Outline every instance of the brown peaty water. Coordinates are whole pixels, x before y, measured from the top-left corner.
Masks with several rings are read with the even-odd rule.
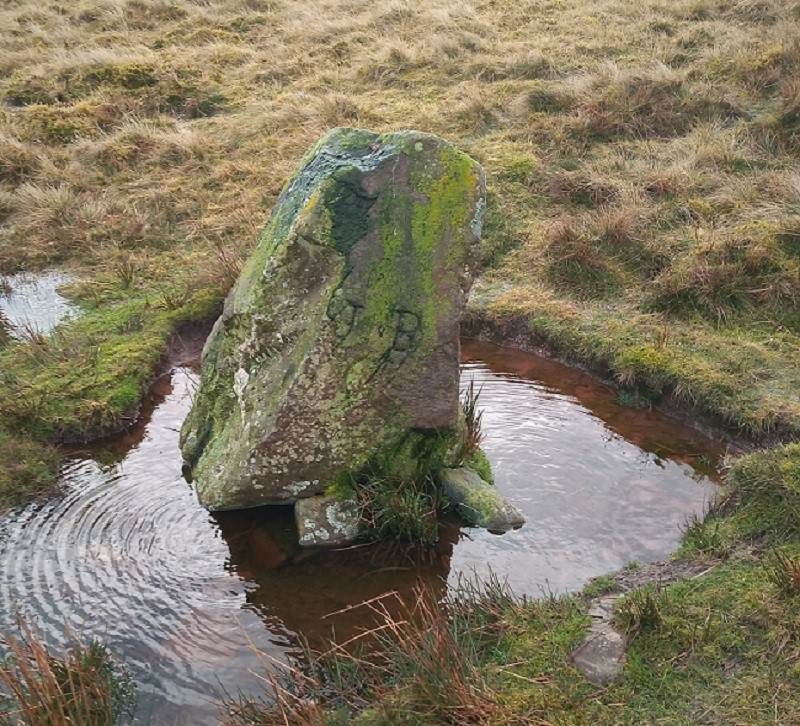
[[[0,629],[11,629],[18,610],[52,644],[64,643],[68,631],[102,639],[128,664],[139,685],[137,724],[215,724],[218,693],[258,692],[264,662],[296,658],[298,633],[316,643],[334,629],[339,640],[347,639],[372,622],[366,609],[350,607],[391,590],[409,595],[419,578],[440,592],[460,574],[495,572],[519,594],[569,590],[632,559],[649,560],[666,556],[679,543],[679,526],[711,496],[720,446],[698,432],[658,413],[619,407],[614,392],[583,373],[533,355],[465,341],[462,381],[481,385],[486,450],[494,466],[498,487],[529,519],[523,530],[498,536],[449,524],[434,552],[414,564],[384,545],[360,546],[334,552],[299,549],[290,508],[269,508],[212,515],[202,509],[182,476],[177,434],[190,405],[198,374],[180,367],[154,384],[138,426],[99,448],[75,452],[62,471],[65,495],[44,504],[31,505],[0,520]]]

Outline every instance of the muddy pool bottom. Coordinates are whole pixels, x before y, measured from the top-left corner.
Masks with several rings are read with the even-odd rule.
[[[623,408],[616,403],[616,392],[579,371],[536,356],[490,345],[464,342],[462,384],[474,379],[484,413],[485,449],[492,462],[499,490],[527,516],[525,528],[500,536],[448,524],[437,548],[415,566],[395,557],[385,545],[361,546],[335,552],[299,549],[291,508],[269,508],[211,515],[200,507],[182,476],[177,434],[190,405],[198,374],[187,368],[176,368],[153,387],[143,419],[133,430],[100,448],[75,453],[62,472],[64,496],[47,503],[29,507],[0,520],[0,629],[12,630],[17,611],[22,613],[50,644],[64,643],[67,631],[103,640],[128,666],[139,685],[135,724],[216,724],[218,694],[259,693],[264,664],[252,647],[279,661],[298,656],[297,635],[318,643],[334,630],[340,642],[372,624],[368,610],[348,607],[392,590],[409,595],[419,579],[441,593],[460,576],[484,578],[491,570],[518,594],[561,593],[579,588],[592,577],[618,568],[631,560],[648,561],[665,557],[678,546],[681,525],[712,496],[721,446],[698,432],[656,412]]]

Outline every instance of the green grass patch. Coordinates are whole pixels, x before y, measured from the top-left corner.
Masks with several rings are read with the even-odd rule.
[[[31,499],[51,495],[57,493],[56,478],[60,462],[60,456],[57,450],[46,444],[0,430],[0,513],[24,504]]]
[[[727,482],[733,496],[738,500],[739,506],[733,518],[737,533],[744,537],[753,538],[772,544],[779,544],[800,539],[800,443],[794,443],[742,457],[735,462],[728,475]]]
[[[184,324],[206,322],[218,313],[221,301],[218,293],[208,289],[172,296],[165,292],[154,299],[140,294],[129,294],[127,300],[117,300],[113,288],[107,288],[104,300],[95,298],[91,304],[84,302],[85,312],[75,320],[61,325],[49,336],[30,330],[22,340],[10,340],[0,352],[0,510],[19,506],[34,497],[56,494],[60,455],[51,443],[84,441],[121,430],[132,423],[138,414],[138,406],[166,352],[171,333]]]

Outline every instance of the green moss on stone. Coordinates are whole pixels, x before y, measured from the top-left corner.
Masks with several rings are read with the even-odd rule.
[[[497,497],[492,490],[486,489],[474,490],[470,491],[462,506],[467,508],[473,512],[473,521],[475,525],[482,527],[488,526],[496,514],[498,507],[498,501]]]
[[[305,496],[323,491],[343,473],[357,477],[368,468],[410,481],[422,472],[455,463],[437,452],[453,448],[447,435],[411,432],[421,418],[442,429],[451,426],[442,402],[434,417],[404,409],[415,370],[441,360],[440,346],[449,339],[457,351],[459,306],[477,262],[477,239],[472,224],[479,215],[483,173],[477,164],[436,137],[415,133],[379,135],[352,129],[335,129],[312,149],[284,190],[254,252],[228,298],[223,317],[206,348],[201,388],[182,432],[183,454],[193,467],[201,501],[214,509],[293,499],[301,486]],[[446,383],[419,373],[431,396],[449,396]],[[457,403],[457,358],[454,352],[453,375],[453,412]],[[324,426],[326,443],[320,451],[316,430]],[[265,481],[272,494],[254,492]],[[300,399],[284,406],[288,396]]]
[[[349,499],[355,499],[357,495],[357,489],[355,481],[352,474],[348,472],[341,472],[328,483],[324,492],[325,496],[332,496],[342,500]]]
[[[370,460],[364,470],[371,475],[396,478],[407,481],[416,480],[431,476],[440,470],[454,465],[460,442],[455,430],[431,431],[412,430],[406,433],[400,442],[393,447],[381,452]]]
[[[481,449],[477,449],[472,455],[464,464],[468,468],[474,471],[485,481],[490,484],[494,484],[494,477],[489,459]]]

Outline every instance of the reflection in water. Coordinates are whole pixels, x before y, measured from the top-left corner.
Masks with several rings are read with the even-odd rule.
[[[60,272],[48,272],[35,275],[22,273],[0,279],[0,316],[10,323],[12,335],[19,335],[18,331],[28,329],[44,334],[49,333],[73,308],[67,300],[57,293],[58,288],[74,279]]]
[[[516,593],[540,594],[543,590],[561,592],[579,588],[592,577],[621,567],[630,560],[650,561],[668,556],[679,545],[680,527],[692,512],[701,512],[706,501],[712,497],[716,476],[713,466],[723,452],[719,443],[659,412],[630,409],[617,405],[615,391],[582,372],[532,354],[466,340],[462,351],[462,382],[472,379],[481,391],[479,406],[484,410],[483,427],[486,437],[483,446],[492,463],[499,490],[526,515],[527,523],[522,529],[497,537],[476,529],[454,549],[453,572],[472,569],[483,575],[490,568],[507,580]]]
[[[177,433],[188,410],[197,375],[184,367],[157,382],[145,407],[146,419],[126,434],[93,450],[75,451],[63,471],[65,496],[0,519],[0,628],[11,628],[18,608],[51,643],[64,642],[66,629],[103,639],[129,665],[140,684],[138,724],[215,724],[215,693],[258,690],[261,665],[250,644],[279,660],[296,656],[298,633],[317,643],[333,631],[342,641],[373,625],[367,608],[347,608],[392,589],[407,597],[419,579],[442,594],[448,577],[490,567],[521,593],[536,593],[547,584],[556,589],[571,588],[634,557],[647,559],[665,556],[678,542],[678,526],[690,512],[699,510],[712,487],[698,455],[712,459],[720,453],[715,443],[661,415],[618,408],[613,392],[577,371],[531,356],[467,343],[464,377],[483,385],[485,448],[495,467],[498,486],[529,518],[524,529],[501,536],[447,526],[439,548],[417,563],[381,545],[360,546],[334,552],[299,549],[290,509],[274,508],[208,515],[181,476]]]
[[[458,525],[445,527],[439,543],[433,551],[412,558],[409,553],[388,544],[360,545],[336,551],[321,549],[312,550],[299,547],[292,509],[287,507],[267,507],[247,511],[217,513],[215,517],[230,548],[229,569],[245,580],[258,583],[259,587],[248,591],[247,600],[265,619],[272,631],[286,633],[288,639],[300,632],[312,646],[321,647],[334,633],[339,641],[349,640],[373,625],[368,608],[351,607],[394,590],[407,602],[421,580],[440,598],[445,594],[453,545],[459,539]],[[386,600],[390,609],[397,600]]]

